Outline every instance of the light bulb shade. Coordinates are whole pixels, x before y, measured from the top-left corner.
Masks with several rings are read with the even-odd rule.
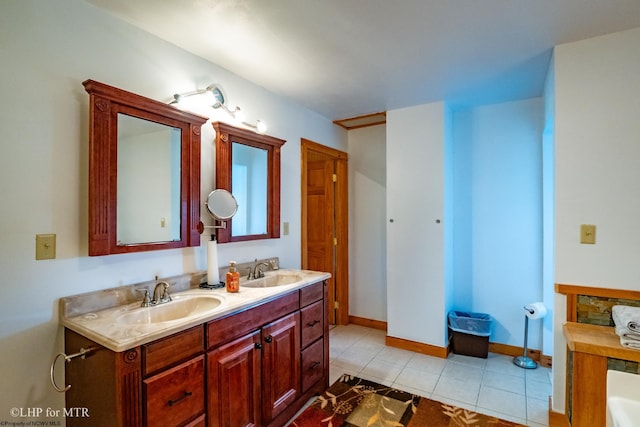
[[[211,104],[219,103],[224,105],[225,101],[225,97],[220,87],[212,84],[206,88],[207,95],[211,100]]]
[[[263,122],[259,120],[258,120],[256,124],[257,131],[260,133],[265,133],[267,129],[267,125]]]

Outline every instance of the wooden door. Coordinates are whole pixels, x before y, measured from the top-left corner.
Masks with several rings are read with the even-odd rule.
[[[262,329],[263,359],[262,384],[263,398],[262,402],[264,424],[266,425],[283,411],[297,399],[300,392],[300,313],[297,311],[273,322]]]
[[[328,282],[329,284],[330,306],[334,308],[335,300],[335,247],[334,243],[336,238],[335,231],[335,187],[333,179],[335,168],[334,160],[316,153],[311,153],[310,158],[307,163],[307,178],[306,182],[307,196],[307,262],[304,268],[312,270],[330,272],[332,275]],[[330,323],[335,324],[335,310],[330,311],[331,316]]]
[[[332,277],[328,280],[329,302],[329,324],[348,324],[348,265],[347,194],[347,158],[345,153],[302,139],[302,146],[302,204],[302,268],[330,272]]]
[[[261,426],[260,390],[261,382],[261,340],[260,331],[256,331],[211,351],[207,355],[208,397],[208,423],[209,427],[252,426]]]

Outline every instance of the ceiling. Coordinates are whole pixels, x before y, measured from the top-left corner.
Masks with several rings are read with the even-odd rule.
[[[466,106],[502,102],[540,96],[553,46],[640,26],[640,0],[85,0],[90,3],[261,86],[274,93],[288,98],[332,120],[443,100],[459,106]]]

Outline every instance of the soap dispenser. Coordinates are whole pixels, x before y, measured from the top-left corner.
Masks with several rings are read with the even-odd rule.
[[[240,277],[239,273],[236,269],[236,261],[230,261],[230,266],[229,270],[226,275],[226,291],[234,293],[239,291],[240,283]]]

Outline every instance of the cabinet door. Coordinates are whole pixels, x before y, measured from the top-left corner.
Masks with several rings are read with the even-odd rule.
[[[295,401],[299,394],[300,388],[300,331],[299,324],[300,315],[298,311],[280,319],[262,328],[263,348],[263,370],[262,374],[263,396],[263,417],[265,424],[269,422]]]
[[[388,333],[391,337],[407,339],[440,347],[446,347],[447,292],[445,278],[445,254],[450,255],[445,244],[445,227],[452,231],[451,222],[444,218],[445,206],[445,185],[444,178],[450,169],[445,169],[445,163],[450,158],[444,154],[450,138],[447,129],[447,111],[443,102],[436,102],[413,107],[387,111],[386,138],[386,196],[387,219],[386,250],[386,282]],[[367,266],[367,273],[376,274],[375,266]],[[425,303],[430,307],[426,311]]]
[[[208,408],[209,426],[221,427],[254,426],[261,425],[260,414],[261,349],[260,331],[256,331],[233,341],[207,353],[208,397]]]

